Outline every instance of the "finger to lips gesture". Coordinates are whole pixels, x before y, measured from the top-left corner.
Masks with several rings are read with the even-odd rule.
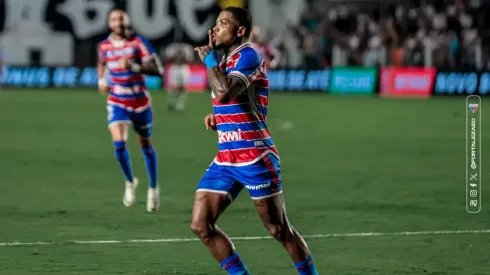
[[[194,51],[197,51],[199,56],[201,59],[202,61],[213,49],[213,34],[212,30],[209,30],[208,33],[209,40],[208,45],[203,46],[194,48]]]

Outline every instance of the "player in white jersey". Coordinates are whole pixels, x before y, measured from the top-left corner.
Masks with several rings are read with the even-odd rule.
[[[252,46],[259,54],[263,59],[268,69],[276,69],[278,66],[281,59],[281,54],[279,50],[275,47],[273,43],[267,42],[267,38],[262,34],[259,26],[255,24],[252,28],[250,36],[249,41]]]
[[[169,45],[165,50],[165,60],[168,65],[169,63],[168,72],[168,109],[170,110],[183,111],[185,107],[186,93],[186,84],[190,81],[191,73],[189,65],[193,60],[194,54],[192,45],[177,42]]]

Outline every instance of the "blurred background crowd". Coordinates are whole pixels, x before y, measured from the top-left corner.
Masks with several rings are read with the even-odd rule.
[[[425,1],[418,0],[400,1],[309,1],[305,2],[299,24],[289,24],[279,32],[257,26],[252,33],[251,42],[268,59],[270,68],[296,68],[319,69],[336,65],[393,66],[432,66],[442,68],[490,69],[490,30],[484,26],[490,26],[490,3],[478,0],[447,0]]]
[[[467,67],[480,69],[488,67],[489,32],[484,26],[490,26],[489,5],[485,5],[482,1],[440,0],[436,1],[378,1],[376,6],[373,2],[342,2],[342,4],[328,6],[322,5],[320,1],[311,1],[305,10],[299,26],[291,26],[289,31],[277,36],[271,41],[285,54],[285,58],[281,64],[285,66],[300,66],[301,61],[306,67],[315,68],[332,65],[390,65],[450,67]]]
[[[347,65],[382,66],[418,66],[482,70],[490,69],[490,31],[484,26],[490,26],[490,1],[486,0],[324,0],[246,0],[160,1],[155,0],[142,2],[123,0],[94,1],[76,0],[51,0],[29,1],[5,0],[0,2],[0,14],[9,15],[0,18],[0,50],[7,64],[38,66],[42,64],[52,66],[93,66],[96,61],[96,45],[108,35],[106,18],[96,14],[105,14],[112,6],[127,9],[135,23],[136,30],[149,38],[166,65],[177,56],[186,62],[197,63],[197,57],[191,49],[207,40],[207,30],[211,27],[220,8],[231,5],[247,6],[253,15],[256,24],[251,35],[251,42],[268,62],[270,68],[295,68],[316,69]]]

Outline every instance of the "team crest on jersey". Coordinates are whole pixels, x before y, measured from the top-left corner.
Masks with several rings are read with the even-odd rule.
[[[478,104],[469,104],[469,109],[474,113],[476,112],[478,108]]]
[[[135,54],[136,50],[135,48],[127,47],[126,48],[114,50],[111,50],[107,52],[107,57],[109,58],[121,56],[127,56]]]
[[[241,53],[235,53],[228,61],[227,59],[226,66],[228,68],[234,68],[236,67],[238,63],[240,58],[241,58]]]

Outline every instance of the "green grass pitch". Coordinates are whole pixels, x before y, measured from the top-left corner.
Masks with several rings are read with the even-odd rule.
[[[486,111],[490,101],[485,99],[482,103],[483,134],[482,161],[483,208],[479,214],[467,214],[465,204],[465,98],[393,99],[305,94],[271,93],[268,123],[281,155],[285,197],[291,222],[303,235],[338,234],[306,239],[321,274],[415,274],[450,274],[465,275],[490,274],[490,190],[490,164],[490,111]],[[137,205],[128,209],[122,205],[123,178],[115,159],[106,123],[105,99],[91,90],[4,90],[0,94],[0,244],[0,274],[16,275],[25,274],[225,274],[198,241],[181,239],[194,237],[189,228],[191,209],[196,184],[216,153],[216,134],[204,130],[203,117],[212,110],[209,94],[191,94],[184,114],[167,113],[165,93],[153,92],[155,122],[154,142],[160,158],[161,212],[147,215],[145,208],[147,178],[144,163],[134,135],[130,137],[129,146],[135,175],[142,180]],[[283,249],[273,240],[235,240],[236,248],[253,274],[294,275],[296,271]],[[256,214],[247,193],[243,192],[218,222],[231,237],[250,237],[267,235]],[[420,233],[416,235],[348,235],[369,232],[390,233],[440,231],[483,230],[478,233]],[[133,239],[142,240],[166,239],[163,242],[126,242]],[[37,244],[9,246],[12,242],[45,242]],[[121,243],[89,243],[114,239]],[[73,240],[89,242],[75,245]]]

